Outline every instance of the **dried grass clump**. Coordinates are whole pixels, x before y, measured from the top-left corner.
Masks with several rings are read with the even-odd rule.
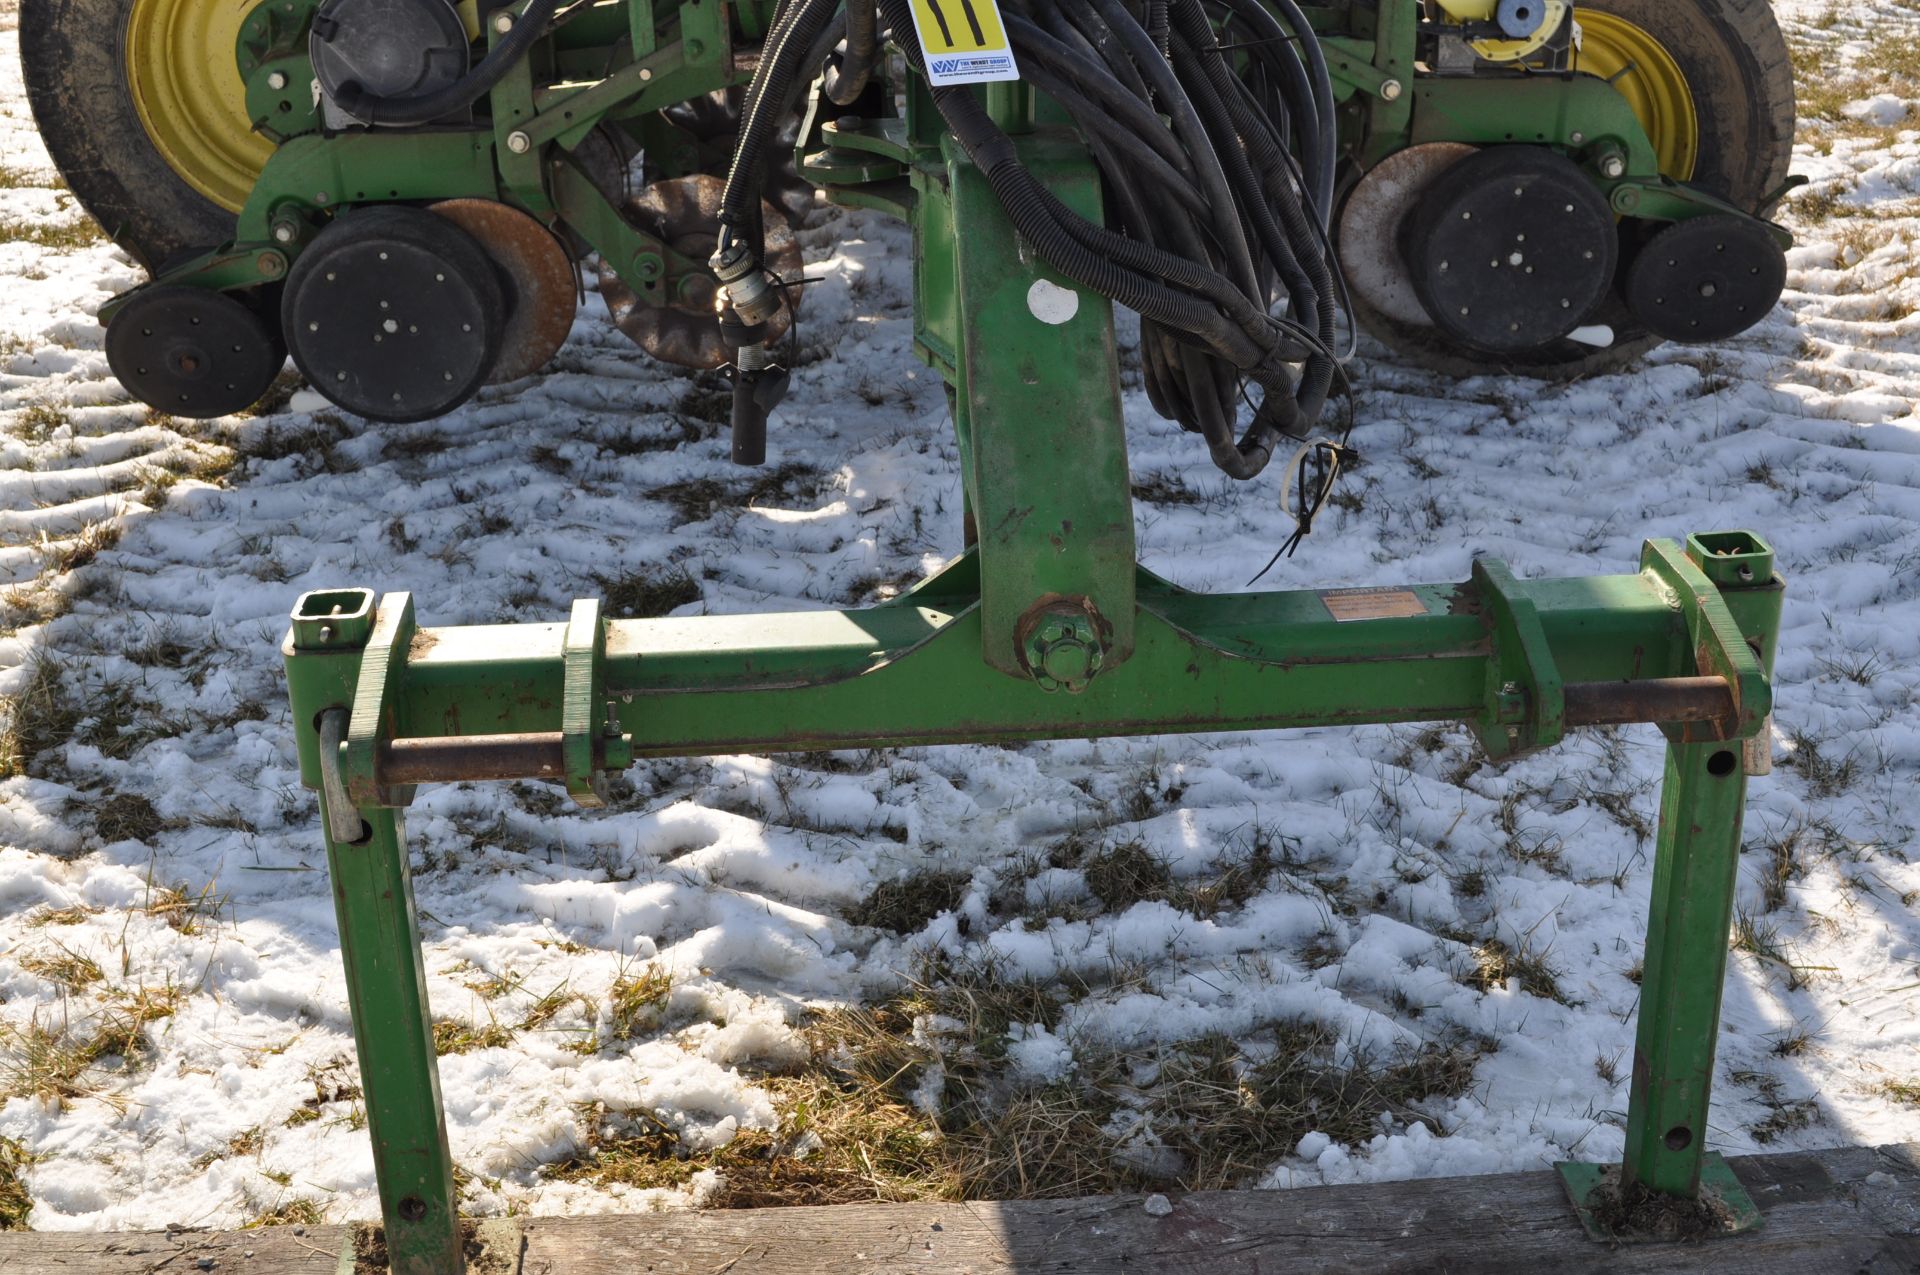
[[[964,898],[971,879],[967,873],[933,871],[917,873],[902,880],[882,882],[864,899],[847,910],[846,918],[850,924],[886,929],[898,934],[916,934],[940,914],[955,910]]]
[[[19,1143],[0,1136],[0,1231],[28,1230],[27,1220],[32,1208],[32,1200],[25,1185],[24,1174],[32,1159]]]

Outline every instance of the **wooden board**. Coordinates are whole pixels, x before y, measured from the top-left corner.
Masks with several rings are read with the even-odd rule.
[[[1920,1275],[1920,1143],[1739,1158],[1731,1162],[1767,1218],[1759,1231],[1699,1244],[1607,1247],[1584,1238],[1555,1174],[1550,1171],[1272,1192],[1211,1192],[1176,1197],[1170,1215],[1153,1217],[1138,1196],[1000,1203],[872,1205],[522,1220],[525,1275],[1262,1275],[1330,1275],[1334,1272],[1503,1275],[1600,1272],[1768,1275]],[[185,1231],[131,1234],[16,1233],[0,1235],[0,1272],[12,1275],[183,1275],[205,1269],[221,1275],[333,1275],[346,1227],[317,1225],[236,1232]]]

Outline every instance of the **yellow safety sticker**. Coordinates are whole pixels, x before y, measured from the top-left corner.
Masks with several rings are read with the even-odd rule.
[[[943,86],[1019,79],[1019,74],[996,0],[910,0],[915,26],[924,55],[929,79],[934,86]]]

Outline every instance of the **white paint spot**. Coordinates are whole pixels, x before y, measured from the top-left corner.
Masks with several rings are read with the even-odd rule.
[[[1027,295],[1030,312],[1043,323],[1056,326],[1068,323],[1077,313],[1080,302],[1079,293],[1074,289],[1063,287],[1045,279],[1034,281]]]

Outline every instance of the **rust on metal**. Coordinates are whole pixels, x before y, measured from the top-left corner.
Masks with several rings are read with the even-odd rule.
[[[643,302],[604,260],[597,269],[602,296],[617,327],[651,356],[676,365],[705,369],[719,368],[731,361],[734,353],[722,338],[715,307],[716,281],[703,273],[679,282],[678,292],[657,305]],[[624,211],[628,220],[674,250],[700,262],[708,260],[716,247],[724,178],[710,174],[698,174],[651,183],[628,200]],[[773,204],[762,201],[766,266],[781,279],[799,280],[805,264],[798,244],[785,216]],[[792,323],[791,307],[799,301],[800,289],[787,290],[787,304],[768,323],[768,344],[780,340]]]
[[[565,773],[561,731],[474,736],[402,738],[385,742],[380,748],[377,764],[381,784],[389,787],[441,782],[546,778],[560,779]],[[603,760],[604,742],[596,739],[594,747],[596,769]]]
[[[570,333],[577,305],[575,274],[565,248],[547,228],[525,213],[497,201],[461,197],[432,204],[430,210],[462,228],[480,244],[499,269],[510,298],[500,354],[489,383],[498,384],[517,380],[540,371],[556,354]]]
[[[1475,146],[1457,142],[1431,142],[1395,152],[1370,169],[1355,186],[1342,211],[1338,238],[1340,260],[1352,290],[1377,312],[1399,322],[1426,328],[1433,322],[1416,295],[1397,241],[1403,220],[1430,183],[1453,164],[1478,150]]]
[[[1688,676],[1631,681],[1567,683],[1564,688],[1565,719],[1568,726],[1640,723],[1685,723],[1725,721],[1735,712],[1734,696],[1726,679],[1716,676]]]

